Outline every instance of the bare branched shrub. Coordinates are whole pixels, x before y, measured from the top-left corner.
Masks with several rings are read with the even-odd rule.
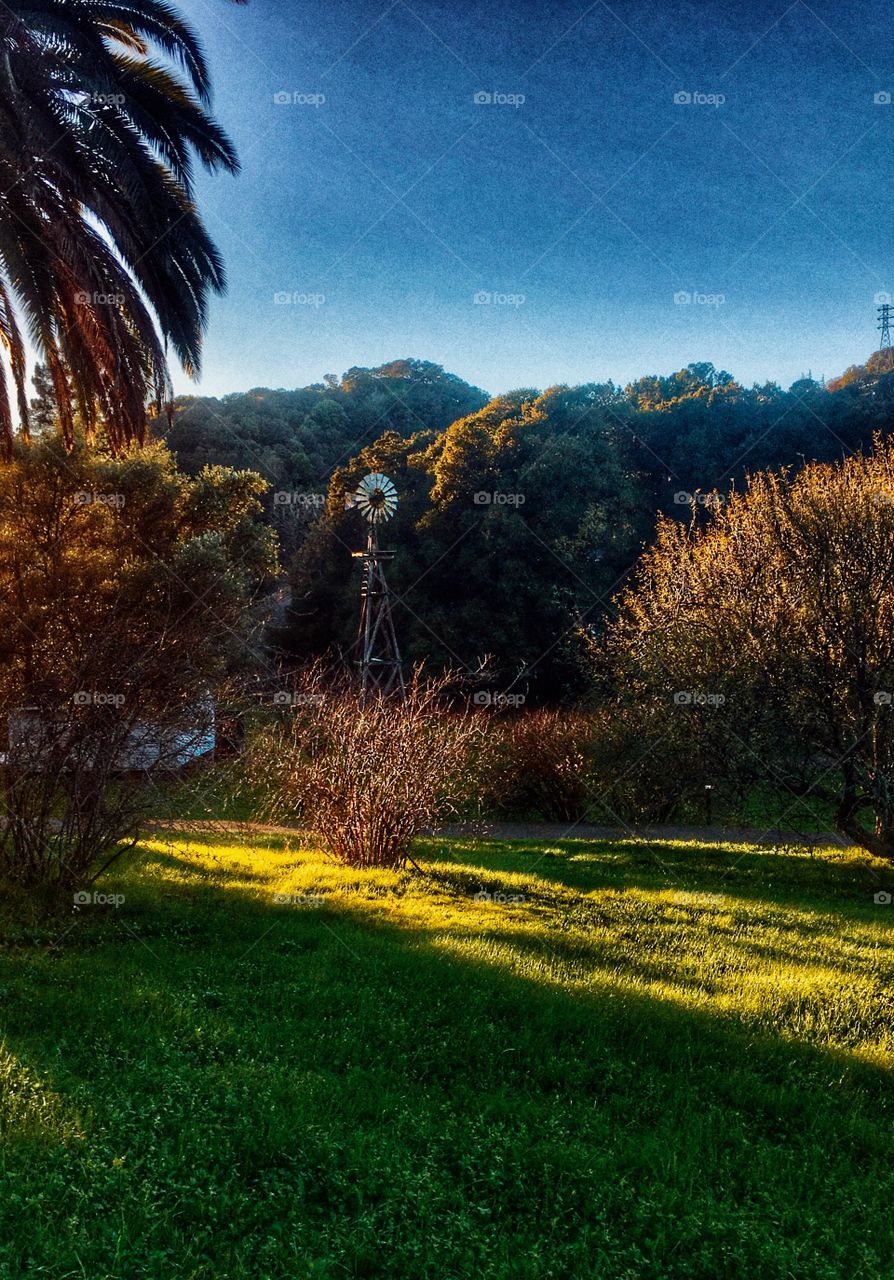
[[[431,680],[417,672],[409,682],[404,702],[392,697],[369,697],[362,703],[358,693],[343,687],[325,689],[317,680],[308,691],[297,694],[281,721],[256,736],[249,751],[250,773],[256,792],[264,791],[263,816],[272,821],[301,821],[316,832],[339,860],[351,866],[396,868],[404,865],[411,842],[421,831],[459,810],[469,789],[469,763],[484,734],[483,718],[446,703],[447,678]]]
[[[0,762],[0,870],[6,880],[31,888],[61,889],[90,884],[135,842],[160,778],[172,777],[214,743],[215,711],[206,686],[203,694],[190,653],[179,652],[179,641],[166,651],[165,659],[139,662],[123,643],[124,618],[105,616],[110,638],[122,640],[120,656],[114,659],[103,642],[77,664],[59,672],[51,690],[33,691],[29,706],[12,705],[14,691],[0,678],[0,707],[8,734]]]

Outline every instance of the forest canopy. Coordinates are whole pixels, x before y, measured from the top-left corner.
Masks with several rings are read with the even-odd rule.
[[[406,660],[473,670],[488,656],[493,682],[539,702],[575,697],[591,681],[589,650],[611,614],[611,603],[653,537],[660,515],[697,522],[755,472],[840,460],[867,448],[894,418],[894,375],[880,352],[832,383],[802,377],[787,390],[773,383],[745,387],[726,371],[700,361],[667,376],[647,375],[623,386],[610,382],[516,390],[493,398],[432,362],[406,359],[326,377],[323,382],[292,390],[260,388],[219,398],[185,397],[177,400],[167,440],[181,469],[196,476],[206,464],[258,471],[270,485],[264,499],[266,519],[277,529],[292,602],[274,638],[288,660],[349,651],[356,627],[358,580],[352,555],[364,538],[358,515],[345,508],[345,496],[369,470],[384,470],[397,484],[401,501],[386,538],[399,551],[389,571],[399,636]],[[49,425],[54,417],[46,384],[33,403],[32,420]]]

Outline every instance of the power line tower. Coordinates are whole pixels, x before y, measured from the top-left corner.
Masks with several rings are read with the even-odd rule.
[[[878,306],[878,320],[877,329],[881,331],[880,350],[889,349],[892,347],[890,332],[890,316],[891,304],[887,303],[883,303]]]
[[[368,524],[367,544],[365,550],[351,553],[363,563],[360,614],[357,648],[359,655],[361,697],[364,701],[371,693],[405,695],[402,665],[392,616],[390,595],[383,564],[394,558],[395,551],[381,549],[378,544],[378,525],[390,519],[396,510],[397,490],[390,480],[379,472],[365,476],[348,503],[359,510]]]

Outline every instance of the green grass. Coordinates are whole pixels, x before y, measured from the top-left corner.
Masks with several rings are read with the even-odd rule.
[[[419,847],[426,874],[349,873],[309,850],[269,839],[255,846],[175,835],[146,842],[141,860],[99,886],[126,899],[120,907],[87,906],[56,925],[3,923],[0,955],[0,1135],[0,1277],[171,1278],[464,1277],[751,1280],[856,1280],[894,1275],[894,909],[872,903],[894,874],[851,853],[782,856],[753,848],[569,841],[555,846],[437,841]]]

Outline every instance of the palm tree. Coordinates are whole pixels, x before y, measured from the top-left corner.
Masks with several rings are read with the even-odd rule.
[[[113,447],[146,437],[148,415],[160,411],[171,395],[167,351],[169,346],[189,374],[198,371],[210,292],[224,289],[223,264],[198,215],[193,198],[192,168],[195,157],[209,170],[238,170],[233,146],[208,113],[208,71],[197,38],[168,5],[157,0],[8,0],[0,6],[0,337],[7,354],[7,369],[0,360],[0,446],[8,453],[13,443],[13,390],[23,431],[27,434],[25,332],[49,370],[64,436],[71,441],[76,413],[88,431],[103,425]]]

